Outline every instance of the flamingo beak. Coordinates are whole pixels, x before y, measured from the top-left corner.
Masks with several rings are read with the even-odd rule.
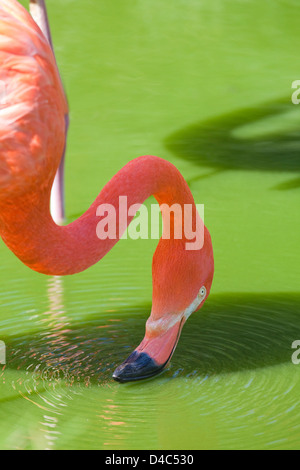
[[[169,363],[177,345],[185,320],[183,317],[182,320],[177,322],[177,323],[159,335],[151,336],[146,335],[141,343],[133,352],[114,372],[113,377],[116,381],[123,383],[145,379],[152,377],[160,373]]]

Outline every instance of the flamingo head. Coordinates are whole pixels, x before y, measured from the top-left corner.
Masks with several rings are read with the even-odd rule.
[[[176,347],[184,324],[191,314],[197,311],[202,307],[210,292],[214,273],[214,262],[211,238],[208,230],[204,226],[204,244],[200,250],[188,251],[176,239],[172,242],[161,240],[158,246],[153,259],[153,302],[151,314],[146,324],[146,332],[143,341],[125,361],[115,370],[113,377],[116,381],[126,382],[149,378],[161,372],[169,363]]]

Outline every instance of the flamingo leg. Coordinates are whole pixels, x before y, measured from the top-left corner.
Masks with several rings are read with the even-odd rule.
[[[30,0],[30,11],[31,15],[40,28],[43,33],[47,39],[53,50],[53,46],[50,28],[45,0]]]
[[[58,170],[53,184],[51,196],[51,213],[54,221],[59,225],[63,224],[65,217],[65,201],[64,178],[66,143],[64,149],[64,150]],[[53,51],[53,45],[47,11],[45,0],[30,0],[30,12],[33,18],[38,25],[50,44]],[[69,126],[69,116],[68,113],[65,117],[65,135],[67,141],[67,134]]]

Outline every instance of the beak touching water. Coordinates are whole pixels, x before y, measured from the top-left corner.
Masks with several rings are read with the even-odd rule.
[[[113,377],[116,381],[123,383],[145,379],[152,377],[158,374],[168,365],[175,350],[184,324],[191,314],[201,307],[207,295],[207,290],[204,285],[200,290],[195,300],[191,303],[189,307],[179,313],[160,315],[156,315],[152,312],[146,324],[146,333],[142,342],[133,352],[114,372]]]
[[[159,373],[168,365],[174,352],[178,342],[182,328],[185,322],[185,316],[167,329],[155,334],[148,334],[146,328],[146,335],[141,343],[133,352],[114,372],[113,377],[115,380],[122,383],[150,378]]]

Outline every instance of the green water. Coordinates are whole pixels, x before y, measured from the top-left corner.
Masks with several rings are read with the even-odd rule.
[[[171,160],[187,179],[197,202],[205,204],[205,220],[213,238],[216,272],[211,295],[204,308],[187,323],[169,369],[155,380],[121,386],[111,380],[112,371],[142,339],[151,304],[151,261],[157,240],[123,240],[96,266],[84,273],[70,278],[48,278],[27,270],[1,243],[0,288],[0,338],[7,344],[7,365],[0,370],[0,448],[43,449],[101,448],[109,449],[300,448],[300,367],[292,363],[292,342],[300,338],[300,315],[299,270],[300,108],[291,103],[291,83],[300,78],[297,54],[299,39],[299,2],[295,0],[252,1],[226,0],[177,0],[173,2],[154,0],[74,1],[50,0],[49,10],[57,56],[71,105],[71,126],[68,146],[66,184],[68,217],[71,221],[87,209],[101,188],[117,170],[134,157],[144,154],[154,154]]]

